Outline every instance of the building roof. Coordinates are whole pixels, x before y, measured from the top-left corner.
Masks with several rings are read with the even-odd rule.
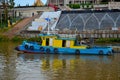
[[[68,0],[71,1],[79,1],[77,2],[82,1],[94,1],[92,0]]]
[[[54,38],[52,37],[57,37],[57,40],[71,40],[69,41],[73,40],[72,41],[76,39],[74,38],[64,38],[57,36],[59,35],[47,34],[39,34],[40,37],[52,38],[50,37]]]
[[[35,1],[34,6],[43,6],[43,4],[41,0],[36,0],[36,3]]]
[[[77,39],[73,38],[57,38],[57,40],[66,40],[73,41]]]

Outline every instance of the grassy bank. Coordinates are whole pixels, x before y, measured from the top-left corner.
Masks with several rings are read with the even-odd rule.
[[[6,36],[0,34],[0,42],[4,42],[2,41],[7,42],[7,41],[18,42],[22,42],[24,40],[33,41],[37,41],[37,42],[41,41],[41,38],[39,37],[28,38],[24,38],[20,36],[16,36],[11,39]],[[97,39],[93,42],[98,43],[120,43],[120,38],[100,38],[98,39]]]
[[[10,41],[15,42],[22,42],[24,40],[30,41],[34,41],[38,42],[41,41],[41,38],[39,37],[28,38],[24,38],[20,36],[16,36],[12,38],[11,39],[4,35],[0,35],[0,42],[6,42]]]
[[[98,43],[120,43],[120,38],[98,38],[100,39],[96,39],[95,42]]]

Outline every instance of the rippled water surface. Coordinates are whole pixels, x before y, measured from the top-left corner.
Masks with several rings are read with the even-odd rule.
[[[112,56],[107,56],[89,55],[60,55],[42,54],[35,54],[21,53],[14,50],[14,47],[18,44],[14,44],[9,42],[7,43],[0,43],[0,80],[120,80],[120,54],[115,54]]]

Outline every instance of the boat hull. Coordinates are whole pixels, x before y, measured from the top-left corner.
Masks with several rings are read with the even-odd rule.
[[[21,45],[15,48],[17,51],[20,51],[28,53],[41,53],[56,54],[86,54],[101,55],[109,55],[113,54],[112,49],[111,47],[94,47],[83,49],[70,48],[62,47],[64,48],[59,48],[48,46],[37,46],[37,48],[32,49],[34,48],[30,49],[32,48],[26,48],[25,45]]]

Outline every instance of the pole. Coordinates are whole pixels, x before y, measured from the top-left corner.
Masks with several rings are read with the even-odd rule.
[[[57,0],[56,1],[56,5],[58,5]]]
[[[2,26],[2,11],[1,13],[1,28]]]
[[[58,7],[59,5],[59,0],[58,1]]]
[[[47,34],[49,35],[50,33],[50,28],[49,30],[50,25],[49,27],[50,23],[49,25],[50,20],[48,16],[47,24],[48,28]]]
[[[49,20],[48,23],[48,30],[47,34],[49,35],[50,34],[49,27]]]
[[[1,28],[2,26],[2,11],[1,13]]]

